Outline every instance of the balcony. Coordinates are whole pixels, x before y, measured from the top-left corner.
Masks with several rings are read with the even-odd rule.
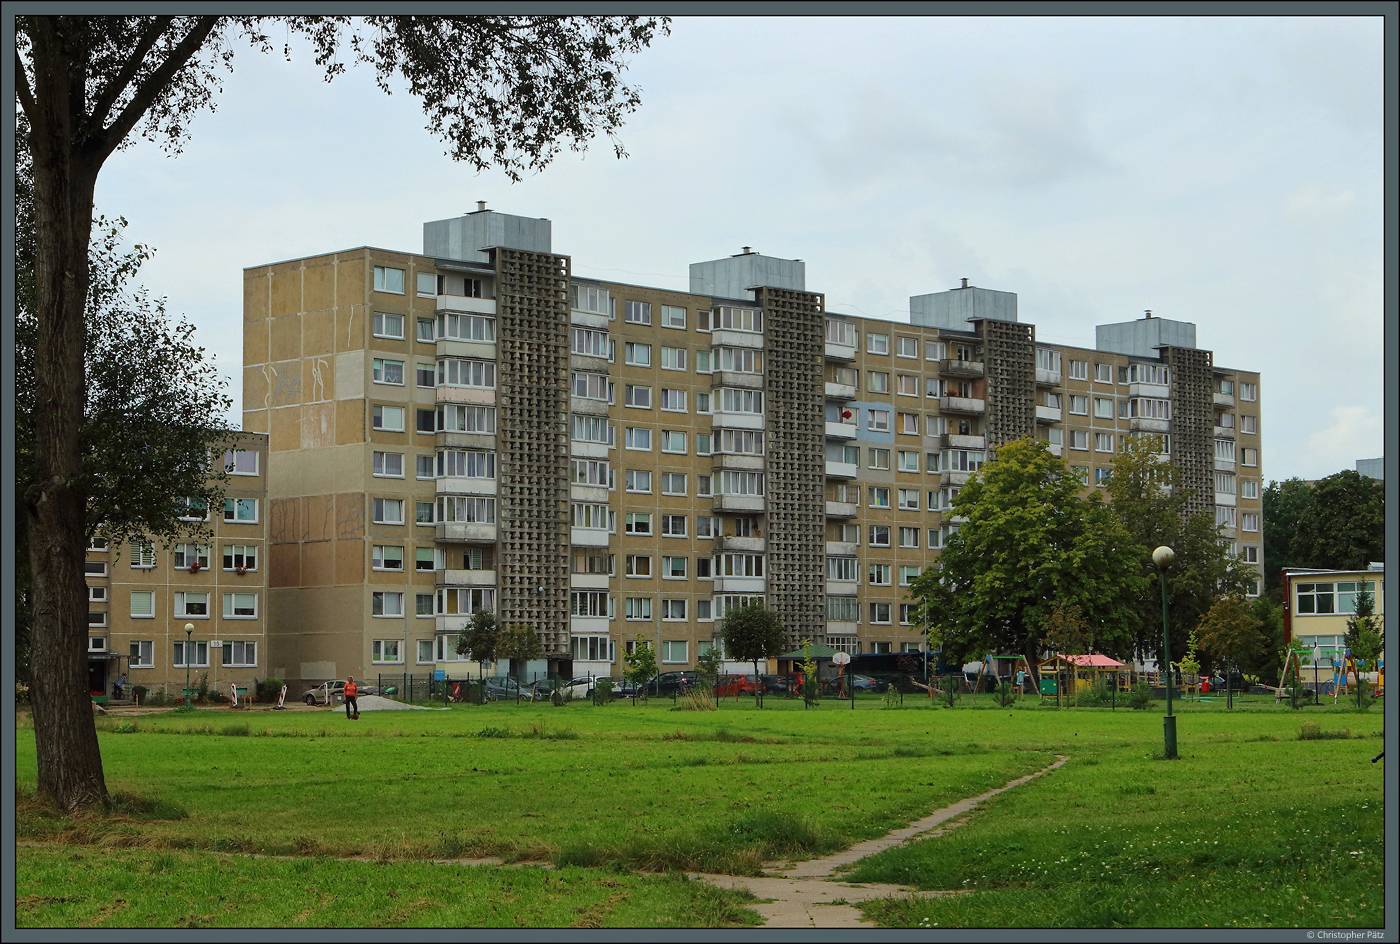
[[[587,634],[602,635],[610,632],[610,619],[605,616],[596,617],[588,616],[570,616],[570,632],[576,634]]]
[[[1063,447],[1062,443],[1046,443],[1048,449],[1051,454],[1057,458],[1062,457],[1063,451]]]
[[[944,487],[953,486],[960,486],[966,483],[969,477],[972,473],[967,471],[944,471],[940,473],[940,485]]]
[[[765,461],[763,457],[744,454],[726,453],[714,453],[713,458],[713,468],[748,471],[762,471],[765,467]]]
[[[1037,368],[1035,374],[1035,381],[1038,386],[1059,386],[1061,382],[1061,372],[1056,370],[1052,370]]]
[[[763,513],[766,508],[765,498],[760,495],[714,495],[713,508],[719,512],[742,513]]]
[[[712,426],[718,428],[724,428],[754,430],[763,430],[765,427],[763,414],[755,413],[718,412],[713,413]]]
[[[595,442],[570,439],[569,453],[571,457],[606,459],[609,454],[608,444]]]
[[[831,596],[835,596],[852,597],[857,595],[857,583],[854,581],[834,581],[828,580],[826,583],[826,595]]]
[[[985,400],[981,399],[950,396],[944,396],[939,399],[939,408],[942,413],[949,414],[959,414],[980,415],[985,413]]]
[[[825,544],[825,553],[829,556],[842,556],[851,557],[856,555],[858,546],[856,542],[839,542],[827,541]]]
[[[975,378],[984,376],[984,362],[946,358],[939,361],[939,371],[942,376]]]
[[[827,399],[846,401],[854,400],[857,394],[855,385],[830,381],[825,381],[825,395]]]
[[[437,403],[456,403],[491,406],[497,403],[496,390],[470,387],[457,387],[440,385],[435,388],[435,399]]]
[[[574,413],[605,416],[609,415],[609,406],[608,401],[590,398],[571,396],[569,402],[569,410]]]
[[[608,330],[609,320],[607,314],[585,311],[571,308],[570,317],[570,323],[577,326],[591,328],[597,330]]]
[[[604,486],[571,484],[570,489],[570,500],[576,502],[606,504],[609,499],[608,489]]]
[[[764,345],[764,339],[761,333],[718,328],[711,331],[711,344],[716,347],[722,347],[756,349],[762,349]]]
[[[1217,407],[1232,408],[1235,403],[1234,395],[1215,392],[1213,395],[1213,405]]]
[[[483,298],[454,295],[437,295],[436,312],[451,312],[484,314],[493,316],[497,314],[496,300],[492,298]]]
[[[436,539],[440,542],[479,543],[495,543],[497,539],[497,525],[493,523],[488,524],[478,523],[448,522],[441,522],[436,525]]]
[[[849,344],[827,340],[825,344],[825,357],[829,360],[848,362],[854,361],[856,356],[856,348],[854,343]]]
[[[1128,384],[1128,397],[1136,398],[1140,397],[1160,399],[1170,399],[1170,387],[1166,384],[1138,382]]]
[[[1232,427],[1217,426],[1214,427],[1214,439],[1223,439],[1234,440],[1236,437],[1236,430]]]
[[[858,624],[853,621],[836,621],[828,620],[826,623],[826,631],[828,634],[847,635],[855,635],[858,631]]]
[[[1062,408],[1042,406],[1038,405],[1035,408],[1035,421],[1040,424],[1049,425],[1061,422],[1062,418]]]
[[[1217,491],[1214,494],[1214,505],[1221,506],[1234,507],[1236,504],[1236,495],[1233,493],[1228,493]]]
[[[494,433],[477,433],[440,431],[436,433],[435,442],[436,446],[440,448],[465,449],[476,449],[490,451],[495,451],[497,444]]]
[[[496,479],[459,477],[445,477],[436,479],[436,493],[440,495],[496,496],[497,492],[497,484]]]
[[[1214,470],[1222,472],[1235,472],[1235,461],[1223,459],[1217,457],[1214,461]]]
[[[825,426],[825,435],[827,439],[842,440],[851,440],[856,438],[858,430],[857,425],[853,423],[826,421]]]
[[[594,547],[604,547],[608,546],[610,534],[606,529],[593,528],[570,527],[570,542],[571,546]]]
[[[767,585],[764,577],[734,577],[716,576],[713,581],[715,593],[764,593]]]
[[[825,461],[825,474],[827,478],[836,479],[854,479],[858,473],[858,464],[829,460]]]
[[[940,436],[940,444],[943,448],[972,449],[985,449],[986,443],[984,435],[972,435],[946,434]]]
[[[587,589],[604,590],[608,589],[610,578],[608,574],[600,573],[572,573],[570,577],[570,589]]]
[[[1132,417],[1129,421],[1129,429],[1136,431],[1167,433],[1170,429],[1170,420],[1144,417]]]
[[[722,535],[715,539],[715,552],[740,552],[763,553],[766,549],[765,539],[760,536],[744,536]]]
[[[437,573],[436,586],[441,587],[494,587],[496,583],[496,572],[493,568],[488,570],[444,570]]]
[[[825,513],[828,518],[850,518],[856,515],[858,506],[854,502],[834,501],[828,500],[825,504]]]
[[[762,389],[764,384],[763,375],[758,373],[716,370],[712,375],[712,386],[717,387],[732,387],[752,389]]]
[[[495,342],[479,341],[469,341],[451,338],[438,338],[435,344],[435,355],[440,356],[446,356],[467,357],[484,360],[495,360],[497,356],[497,348]]]

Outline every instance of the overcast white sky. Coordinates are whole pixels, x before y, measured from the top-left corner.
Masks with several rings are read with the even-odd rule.
[[[461,214],[485,199],[493,210],[553,220],[554,251],[570,254],[576,274],[686,290],[688,263],[735,254],[742,247],[807,262],[807,289],[825,293],[829,310],[908,321],[908,297],[970,283],[1019,294],[1020,316],[1043,340],[1093,347],[1094,325],[1153,315],[1196,323],[1198,345],[1214,351],[1217,365],[1260,370],[1264,478],[1320,477],[1382,454],[1383,19],[1379,18],[713,18],[677,18],[672,33],[633,61],[626,78],[642,88],[643,104],[621,133],[630,158],[618,162],[605,139],[518,184],[449,161],[409,95],[383,96],[362,68],[327,85],[304,53],[291,63],[241,50],[215,113],[198,116],[184,154],[172,158],[143,143],[109,160],[98,186],[98,212],[128,218],[130,239],[157,247],[143,281],[195,324],[241,403],[241,270],[248,266],[363,245],[418,252],[422,222]]]

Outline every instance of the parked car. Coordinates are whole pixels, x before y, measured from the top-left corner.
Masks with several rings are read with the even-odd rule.
[[[755,694],[756,686],[753,675],[739,675],[731,674],[721,676],[718,680],[715,690],[716,697],[724,697],[748,694]]]
[[[488,700],[516,700],[518,696],[520,700],[533,700],[534,692],[528,688],[523,688],[513,679],[506,677],[488,677],[484,679],[485,695]]]
[[[696,685],[699,679],[699,673],[694,671],[675,671],[662,673],[647,682],[646,691],[647,696],[670,696],[687,692]]]
[[[612,697],[617,698],[630,698],[641,694],[639,687],[633,682],[624,678],[619,679],[613,679]]]
[[[533,691],[535,700],[545,700],[551,697],[556,685],[564,698],[580,700],[592,697],[594,687],[597,681],[597,677],[584,676],[566,680],[546,679],[538,680],[529,687]]]
[[[322,684],[303,693],[302,700],[309,706],[343,704],[345,680],[334,680]],[[357,696],[375,695],[379,694],[378,688],[371,684],[357,682]]]
[[[885,691],[888,687],[888,682],[874,677],[855,673],[847,673],[843,676],[837,676],[821,680],[820,689],[823,693],[834,694],[846,687],[853,688],[856,693],[879,693]]]
[[[760,675],[759,677],[762,688],[763,694],[786,694],[789,690],[789,677],[778,675]],[[792,681],[795,687],[795,677]]]

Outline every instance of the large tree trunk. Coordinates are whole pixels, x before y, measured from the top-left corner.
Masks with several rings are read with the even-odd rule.
[[[34,37],[34,114],[30,114],[36,224],[35,474],[25,493],[33,604],[31,669],[38,791],[62,809],[71,811],[106,801],[107,794],[88,690],[85,561],[86,499],[81,479],[79,434],[85,405],[85,311],[89,274],[88,254],[96,174],[102,158],[74,147],[83,129],[75,127],[83,113],[84,75],[73,73],[69,64],[85,60],[63,47],[70,39],[60,30],[39,30]]]

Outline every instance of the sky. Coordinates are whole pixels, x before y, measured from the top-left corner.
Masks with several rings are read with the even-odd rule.
[[[306,51],[293,45],[293,62],[240,48],[213,113],[199,114],[178,157],[142,142],[111,158],[98,181],[97,212],[127,218],[129,240],[156,247],[141,280],[191,322],[228,382],[239,421],[242,268],[365,245],[420,253],[423,222],[488,208],[553,221],[553,251],[571,255],[575,275],[687,290],[689,263],[725,257],[749,246],[766,255],[805,260],[808,290],[824,293],[830,311],[908,322],[908,297],[970,284],[1019,294],[1019,320],[1035,324],[1039,340],[1093,348],[1095,326],[1153,315],[1192,323],[1218,366],[1259,371],[1263,479],[1320,478],[1383,454],[1383,20],[1379,17],[686,17],[631,62],[623,80],[640,87],[643,103],[619,133],[629,157],[618,161],[605,137],[517,183],[448,159],[411,94],[383,95],[363,67],[326,84]]]

